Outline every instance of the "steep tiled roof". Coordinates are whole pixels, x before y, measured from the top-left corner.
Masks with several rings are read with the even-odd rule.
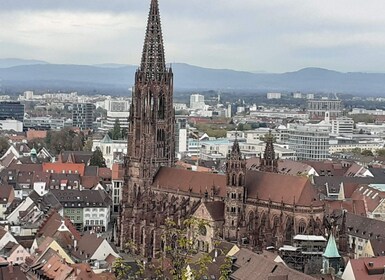
[[[291,204],[295,201],[296,205],[304,205],[309,206],[312,202],[315,206],[317,203],[316,193],[307,177],[295,176],[255,171],[248,171],[246,178],[246,185],[248,193],[248,197],[261,199],[266,201],[271,200],[277,202],[282,202],[287,204]]]
[[[163,189],[176,191],[180,191],[188,193],[191,188],[191,192],[197,194],[203,194],[206,190],[209,191],[214,186],[218,191],[218,195],[222,197],[226,196],[226,177],[223,175],[208,173],[197,172],[179,169],[175,168],[163,167],[158,171],[154,179],[153,186],[155,188],[159,187]]]
[[[325,201],[326,211],[331,214],[334,210],[345,210],[353,214],[366,216],[367,212],[365,208],[365,204],[363,200],[347,200],[343,201],[334,200],[330,201]]]
[[[204,202],[204,205],[208,211],[210,215],[214,221],[220,221],[224,220],[224,209],[225,205],[223,201],[212,201],[210,202]]]
[[[241,249],[238,253],[235,254],[236,259],[235,266],[239,268],[235,272],[231,274],[231,279],[240,280],[262,280],[275,279],[298,280],[310,280],[315,278],[289,268],[281,263],[277,263],[268,259],[249,250],[245,249]],[[284,278],[276,278],[280,276]]]
[[[366,239],[380,238],[385,239],[384,227],[385,229],[385,222],[380,220],[373,219],[362,216],[352,214],[348,212],[346,215],[346,220],[347,234]]]
[[[61,163],[57,162],[53,163],[49,162],[46,162],[42,164],[44,173],[45,172],[62,173],[66,174],[71,173],[79,174],[82,176],[84,175],[85,167],[84,163]]]
[[[364,279],[362,280],[371,279],[376,279],[380,280],[383,279],[385,263],[385,257],[378,257],[374,258],[368,258],[350,259],[349,261],[352,268],[355,279],[359,279],[357,280]]]
[[[28,279],[23,271],[22,271],[20,266],[15,266],[9,265],[11,266],[0,267],[0,280],[26,280]]]
[[[80,234],[69,220],[69,219],[61,217],[60,214],[55,211],[43,222],[43,223],[40,227],[37,233],[37,236],[54,237],[55,237],[61,225],[64,224],[68,229],[75,239],[80,239]]]
[[[105,239],[101,237],[99,237],[95,234],[85,233],[81,238],[78,243],[77,247],[78,248],[71,253],[77,258],[82,260],[89,259],[96,251]]]
[[[284,203],[291,204],[295,201],[297,205],[316,205],[320,203],[317,200],[316,193],[307,177],[286,175],[265,172],[253,171],[248,171],[246,175],[246,187],[249,198],[256,198],[267,201],[270,200],[277,202],[283,201]],[[183,170],[175,168],[161,167],[154,179],[153,188],[161,188],[167,190],[187,192],[190,190],[194,194],[201,194],[208,190],[209,194],[214,185],[217,196],[226,197],[226,175]]]
[[[124,178],[124,169],[122,164],[114,163],[112,166],[112,179],[115,180],[123,180]]]

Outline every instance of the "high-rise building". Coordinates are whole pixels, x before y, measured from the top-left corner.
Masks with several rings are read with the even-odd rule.
[[[309,99],[307,103],[307,110],[308,114],[311,119],[324,119],[326,111],[327,112],[329,112],[331,120],[342,115],[342,107],[341,100],[323,99],[319,100],[313,99]]]
[[[94,116],[93,113],[95,109],[95,105],[91,103],[74,103],[73,106],[72,113],[73,127],[77,127],[81,129],[92,129],[93,127]]]
[[[0,118],[1,120],[10,119],[19,120],[17,121],[23,122],[24,120],[24,105],[19,102],[0,102]]]
[[[190,109],[197,110],[202,110],[206,107],[205,106],[204,96],[199,94],[192,94],[190,97]]]
[[[275,93],[267,93],[267,99],[281,99],[281,93],[273,92]]]
[[[121,223],[121,239],[123,245],[128,238],[126,235],[131,216],[135,214],[136,209],[132,202],[139,203],[137,196],[142,191],[147,192],[155,174],[161,166],[173,166],[175,159],[175,140],[174,127],[175,119],[173,105],[173,73],[171,69],[166,67],[158,1],[152,0],[149,13],[145,38],[142,55],[141,64],[136,73],[129,118],[128,139],[126,166],[126,179],[123,191]]]

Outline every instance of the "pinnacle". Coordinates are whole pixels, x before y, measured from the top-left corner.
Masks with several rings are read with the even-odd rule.
[[[151,0],[151,4],[149,13],[145,38],[143,49],[141,64],[141,69],[144,73],[147,81],[159,81],[163,73],[166,72],[165,59],[163,41],[160,16],[159,9],[158,0]]]

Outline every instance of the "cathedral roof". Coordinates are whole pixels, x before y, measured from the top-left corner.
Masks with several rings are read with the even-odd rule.
[[[209,193],[214,185],[217,191],[217,195],[222,197],[226,196],[226,176],[218,174],[213,173],[199,172],[175,168],[165,167],[161,167],[156,175],[154,179],[153,186],[155,188],[167,189],[176,191],[189,192],[196,194],[203,194],[207,190]]]
[[[315,206],[321,203],[316,200],[316,194],[308,178],[300,176],[294,176],[272,173],[256,171],[247,171],[246,176],[246,185],[248,197],[268,201],[279,202],[283,202],[287,204],[293,204],[294,200],[297,205],[309,206],[311,203]],[[215,186],[216,195],[222,197],[226,197],[226,176],[222,174],[199,172],[167,167],[161,167],[154,179],[153,187],[168,190],[186,192],[190,192],[194,194],[202,194],[207,190],[210,195],[213,186]]]
[[[248,193],[248,197],[253,198],[257,198],[263,200],[270,200],[274,202],[281,202],[288,204],[293,204],[294,200],[297,205],[302,205],[307,206],[311,204],[315,205],[317,204],[316,197],[316,193],[307,177],[286,175],[268,172],[252,171],[247,171],[246,178],[246,185]]]

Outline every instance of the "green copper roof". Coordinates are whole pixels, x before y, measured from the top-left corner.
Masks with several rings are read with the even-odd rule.
[[[338,251],[335,239],[333,234],[331,234],[328,240],[328,242],[324,253],[323,256],[327,258],[339,258],[341,257]]]
[[[112,143],[113,142],[107,133],[101,141],[101,143]]]

